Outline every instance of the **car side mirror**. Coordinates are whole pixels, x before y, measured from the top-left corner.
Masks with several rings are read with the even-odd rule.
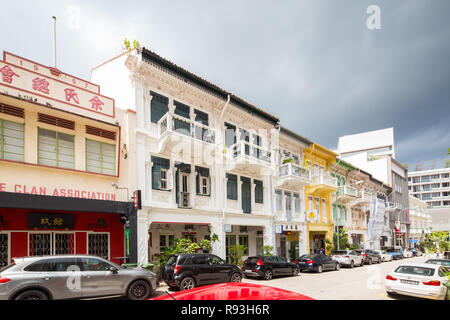
[[[109,268],[109,272],[110,271],[114,274],[118,273],[118,269],[112,266]]]

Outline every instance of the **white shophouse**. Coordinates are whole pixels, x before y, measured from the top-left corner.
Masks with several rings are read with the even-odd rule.
[[[115,95],[117,107],[130,110],[129,127],[135,122],[135,130],[130,129],[127,136],[130,159],[134,157],[136,167],[128,169],[135,172],[136,180],[127,187],[131,190],[139,189],[142,193],[142,209],[138,213],[138,259],[140,263],[157,260],[156,256],[166,247],[171,246],[176,238],[187,237],[199,241],[216,233],[220,240],[213,245],[213,252],[223,258],[228,257],[230,245],[243,244],[248,248],[246,255],[259,254],[263,245],[271,246],[276,250],[279,245],[275,241],[275,227],[277,223],[290,225],[287,219],[274,217],[273,184],[273,175],[279,168],[275,154],[279,137],[278,119],[271,115],[148,50],[143,48],[116,57],[94,68],[92,72],[92,79],[101,84],[106,94]],[[302,147],[293,143],[293,151],[300,153]]]

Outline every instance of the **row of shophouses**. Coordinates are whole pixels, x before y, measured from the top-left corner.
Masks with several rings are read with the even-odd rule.
[[[0,264],[6,264],[13,256],[76,253],[97,254],[119,263],[156,261],[164,248],[172,246],[176,238],[187,237],[197,242],[217,234],[219,240],[213,243],[213,252],[228,259],[230,246],[242,243],[247,249],[246,255],[261,254],[263,246],[271,246],[275,254],[289,258],[320,250],[339,228],[347,228],[350,242],[364,248],[379,248],[383,246],[407,246],[410,226],[407,203],[393,202],[402,191],[376,179],[370,174],[339,158],[338,154],[282,126],[278,118],[161,57],[144,47],[118,56],[94,68],[89,82],[5,51],[0,68]]]

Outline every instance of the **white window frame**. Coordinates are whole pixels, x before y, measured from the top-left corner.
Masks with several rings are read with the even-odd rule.
[[[7,244],[8,248],[7,253],[7,266],[11,261],[11,232],[9,231],[0,231],[0,234],[6,234],[7,236]]]
[[[199,179],[199,195],[210,195],[210,178],[206,176],[200,176]]]
[[[160,185],[161,189],[165,190],[169,190],[169,186],[168,181],[169,170],[165,168],[161,168],[160,171],[161,175],[160,176]],[[165,178],[163,178],[163,177],[163,172],[165,176]],[[165,186],[163,186],[163,184],[164,182]]]
[[[91,232],[86,232],[86,254],[89,255],[89,235],[92,234],[97,234],[95,235],[102,234],[107,234],[108,236],[108,256],[107,260],[109,260],[111,259],[110,254],[111,256],[111,237],[110,232],[95,232],[89,231]]]
[[[322,216],[322,221],[325,222],[327,221],[328,210],[327,209],[327,203],[326,198],[322,198],[321,200]]]
[[[50,234],[50,250],[51,250],[50,254],[52,255],[56,255],[55,250],[55,235],[58,234],[73,234],[74,236],[74,253],[72,254],[76,254],[76,235],[78,231],[74,231],[54,230],[37,230],[35,231],[28,231],[27,234],[27,255],[30,256],[30,235],[33,234]],[[12,231],[15,232],[19,232],[17,231]]]

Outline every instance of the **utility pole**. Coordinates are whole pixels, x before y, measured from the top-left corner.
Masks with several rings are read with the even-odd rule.
[[[53,16],[54,24],[53,29],[53,67],[56,68],[57,68],[57,64],[56,49],[56,18],[57,17]]]

